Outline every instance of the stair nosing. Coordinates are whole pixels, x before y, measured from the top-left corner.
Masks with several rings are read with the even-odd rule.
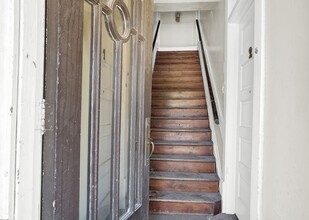
[[[186,146],[211,146],[213,145],[213,141],[209,140],[211,141],[206,141],[192,142],[194,141],[190,142],[182,141],[183,142],[171,141],[154,141],[155,145],[169,145]]]
[[[211,129],[209,128],[201,128],[203,129],[197,128],[199,129],[193,128],[188,129],[180,128],[181,129],[173,128],[151,128],[151,131],[158,132],[211,132]]]
[[[179,172],[169,172],[155,171],[151,171],[150,174],[150,179],[154,179],[159,180],[157,179],[164,180],[176,180],[183,181],[181,180],[188,181],[197,181],[212,182],[216,182],[220,181],[220,179],[217,173],[197,173]],[[168,175],[172,173],[174,173],[175,177],[170,177],[172,176]],[[161,174],[161,176],[155,176],[155,174]],[[193,177],[187,177],[191,175]]]
[[[187,155],[175,155],[157,154],[153,154],[150,158],[151,161],[174,161],[191,162],[199,162],[212,163],[216,163],[216,160],[214,156],[199,156],[193,155],[195,156]],[[164,155],[165,157],[160,157]]]
[[[171,116],[169,117],[151,117],[151,119],[158,120],[209,120],[209,117],[205,116],[206,117],[192,116],[184,117],[178,116],[180,117]]]
[[[184,196],[183,198],[179,199],[172,198],[172,196],[162,196],[158,198],[153,198],[155,197],[150,196],[149,200],[149,201],[158,202],[156,201],[167,202],[187,203],[189,202],[192,203],[201,203],[214,204],[219,201],[221,200],[221,196],[219,192],[212,193],[198,192],[183,192],[169,191],[165,191],[165,193],[169,193],[174,195],[174,198],[177,193],[179,197]],[[189,200],[186,194],[197,195],[195,196],[199,199],[193,200]],[[159,191],[150,191],[150,195],[151,195],[151,193],[161,192]]]

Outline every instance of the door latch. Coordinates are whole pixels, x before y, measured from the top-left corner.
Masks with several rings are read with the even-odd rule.
[[[249,58],[250,60],[253,56],[253,52],[252,54],[253,51],[253,48],[251,46],[248,51],[249,53]]]

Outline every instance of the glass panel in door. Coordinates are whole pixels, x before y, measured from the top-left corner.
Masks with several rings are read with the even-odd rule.
[[[104,17],[102,17],[102,21],[101,48],[101,68],[100,72],[101,76],[100,83],[100,113],[99,134],[99,148],[98,187],[98,219],[106,220],[111,218],[111,172],[112,158],[111,154],[112,144],[112,122],[113,100],[113,83],[114,69],[113,71],[114,63],[114,43],[111,39],[109,35],[105,26]]]
[[[80,190],[79,197],[80,205],[79,220],[85,220],[87,217],[87,206],[88,196],[87,192],[88,170],[88,160],[89,138],[89,115],[90,93],[90,86],[91,66],[90,68],[91,60],[91,47],[92,33],[91,29],[92,21],[92,7],[88,2],[84,2],[83,43],[82,79],[82,83],[81,120],[81,126],[80,149]]]

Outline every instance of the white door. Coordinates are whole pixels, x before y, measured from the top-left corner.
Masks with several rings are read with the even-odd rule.
[[[237,149],[236,174],[236,214],[240,220],[250,220],[251,179],[251,169],[252,147],[252,132],[253,110],[253,101],[254,57],[254,15],[253,4],[251,8],[246,14],[241,21],[239,26],[240,52],[239,56],[238,95],[238,117]]]

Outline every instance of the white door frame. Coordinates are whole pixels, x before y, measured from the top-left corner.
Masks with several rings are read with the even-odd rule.
[[[42,124],[43,116],[42,112],[43,108],[44,57],[45,37],[45,1],[35,0],[26,0],[24,1],[2,1],[0,4],[0,23],[4,24],[0,37],[1,42],[0,47],[1,54],[0,69],[1,74],[0,79],[4,85],[0,91],[3,105],[0,105],[0,112],[4,122],[0,126],[0,134],[2,130],[4,135],[0,135],[0,174],[0,183],[1,187],[0,192],[0,219],[25,219],[40,220],[41,186]]]
[[[234,76],[238,76],[239,52],[239,22],[249,7],[253,2],[255,14],[254,17],[255,21],[254,28],[254,46],[257,50],[254,59],[254,88],[253,105],[252,148],[252,157],[251,190],[251,196],[250,219],[255,220],[260,217],[262,178],[263,135],[264,96],[265,58],[265,42],[264,38],[265,22],[265,0],[237,0],[230,15],[227,18],[227,41],[226,62],[227,60],[225,81],[226,89],[226,110],[225,165],[224,169],[226,174],[225,182],[223,184],[223,212],[231,213],[235,213],[235,204],[236,192],[235,188],[236,174],[237,124],[238,112],[237,108],[238,92],[238,78]]]

